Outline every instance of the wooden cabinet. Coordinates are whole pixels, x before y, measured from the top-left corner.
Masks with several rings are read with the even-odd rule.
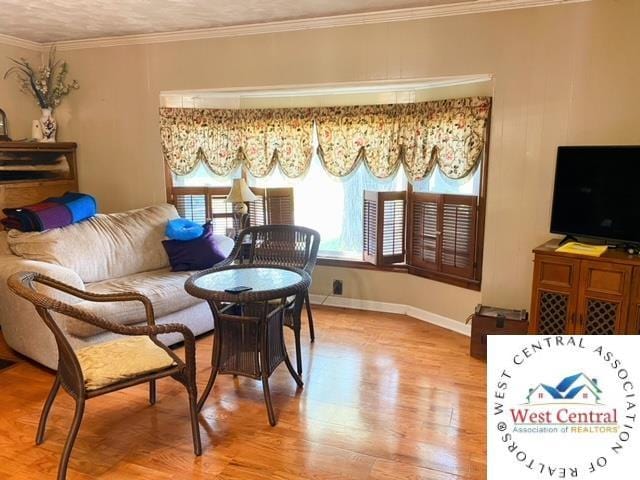
[[[634,267],[632,283],[632,292],[627,325],[627,333],[640,335],[640,267]]]
[[[573,334],[640,334],[640,257],[616,250],[607,251],[600,257],[592,257],[554,252],[558,242],[549,242],[534,250],[535,257],[530,325],[529,332],[533,334],[550,335]]]
[[[59,196],[68,191],[77,191],[78,187],[76,171],[76,143],[0,142],[0,208],[12,208],[32,204],[53,196]]]

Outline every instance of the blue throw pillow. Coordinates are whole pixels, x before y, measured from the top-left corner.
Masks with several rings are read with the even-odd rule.
[[[180,240],[185,241],[195,239],[201,237],[204,232],[204,227],[190,220],[179,218],[178,219],[170,220],[167,224],[165,232],[166,236],[173,240]]]
[[[163,245],[168,255],[172,271],[186,271],[203,270],[213,266],[225,259],[227,255],[223,245],[215,240],[210,222],[203,227],[204,233],[199,237],[195,239],[186,241],[180,240],[164,240]]]

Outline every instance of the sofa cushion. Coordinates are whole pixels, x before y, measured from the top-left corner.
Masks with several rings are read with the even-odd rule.
[[[188,240],[178,240],[172,239],[163,241],[163,246],[168,255],[172,271],[176,272],[185,271],[202,270],[210,268],[227,258],[230,252],[229,245],[233,248],[233,242],[229,237],[213,234],[211,224],[207,223],[204,227],[202,235],[194,239]]]
[[[86,285],[86,291],[95,293],[137,292],[147,297],[152,302],[156,319],[181,310],[203,301],[188,294],[184,288],[185,281],[194,272],[183,272],[175,273],[166,268],[163,269],[140,273]],[[122,325],[136,324],[146,320],[145,312],[143,304],[137,301],[123,302],[97,302],[83,301],[73,306],[94,314],[109,321]],[[73,318],[56,314],[58,321],[62,316],[67,332],[78,337],[87,337],[103,332],[100,328]]]
[[[110,214],[101,214],[82,222],[65,227],[41,232],[20,232],[12,229],[8,235],[9,246],[14,254],[30,260],[34,260],[61,265],[76,271],[85,283],[98,282],[113,278],[125,277],[136,273],[159,269],[168,266],[168,258],[162,244],[167,221],[179,217],[175,207],[167,204],[120,213]]]
[[[160,371],[176,365],[175,360],[163,349],[157,345],[148,336],[137,336],[135,337],[128,337],[82,348],[76,352],[83,373],[86,389],[92,391],[119,382],[146,374]]]

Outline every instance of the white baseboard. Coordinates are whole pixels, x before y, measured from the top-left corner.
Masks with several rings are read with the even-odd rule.
[[[338,296],[310,294],[310,300],[312,304],[371,311],[387,313],[401,314],[409,316],[458,333],[469,337],[472,331],[470,326],[444,316],[411,306],[402,304],[383,302],[368,300],[348,298]]]

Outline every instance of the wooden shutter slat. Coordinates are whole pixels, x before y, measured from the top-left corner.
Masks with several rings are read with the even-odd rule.
[[[378,197],[377,192],[368,191],[364,191],[363,200],[363,260],[374,265],[377,264],[377,256],[378,210]]]
[[[180,193],[174,193],[173,198],[174,204],[180,216],[203,225],[206,221],[207,217],[207,197],[205,193],[190,193],[186,194]]]
[[[451,274],[467,278],[473,278],[475,267],[475,247],[477,200],[476,196],[451,195],[443,195],[442,206],[442,271]]]
[[[172,202],[175,206],[180,216],[201,224],[211,219],[214,233],[226,235],[227,229],[234,228],[234,222],[232,210],[232,204],[226,202],[226,198],[230,190],[230,187],[174,187],[172,190]]]
[[[385,192],[365,191],[363,198],[363,260],[376,265],[388,265],[403,262],[405,257],[405,225],[406,219],[405,215],[406,197],[406,192]]]
[[[411,216],[410,220],[411,236],[409,240],[409,260],[410,272],[431,271],[474,282],[476,275],[477,200],[477,196],[463,195],[412,193],[410,203]]]
[[[209,217],[212,222],[213,233],[222,235],[226,235],[228,229],[236,229],[239,227],[235,223],[232,211],[232,203],[227,202],[226,198],[230,191],[230,187],[208,187],[210,211]]]
[[[439,218],[440,204],[441,200],[440,195],[424,193],[413,193],[411,197],[411,228],[409,264],[419,268],[430,270],[439,270],[439,263],[440,252],[439,243],[440,231]]]
[[[266,189],[262,188],[252,187],[251,189],[257,198],[255,201],[248,203],[248,210],[249,226],[260,226],[266,224]]]
[[[378,245],[378,264],[387,265],[403,262],[405,258],[405,216],[406,194],[403,190],[403,192],[378,192],[380,209],[378,214],[382,216],[380,220],[382,227]]]
[[[268,188],[266,191],[266,202],[267,220],[269,224],[294,224],[294,197],[293,188]]]

